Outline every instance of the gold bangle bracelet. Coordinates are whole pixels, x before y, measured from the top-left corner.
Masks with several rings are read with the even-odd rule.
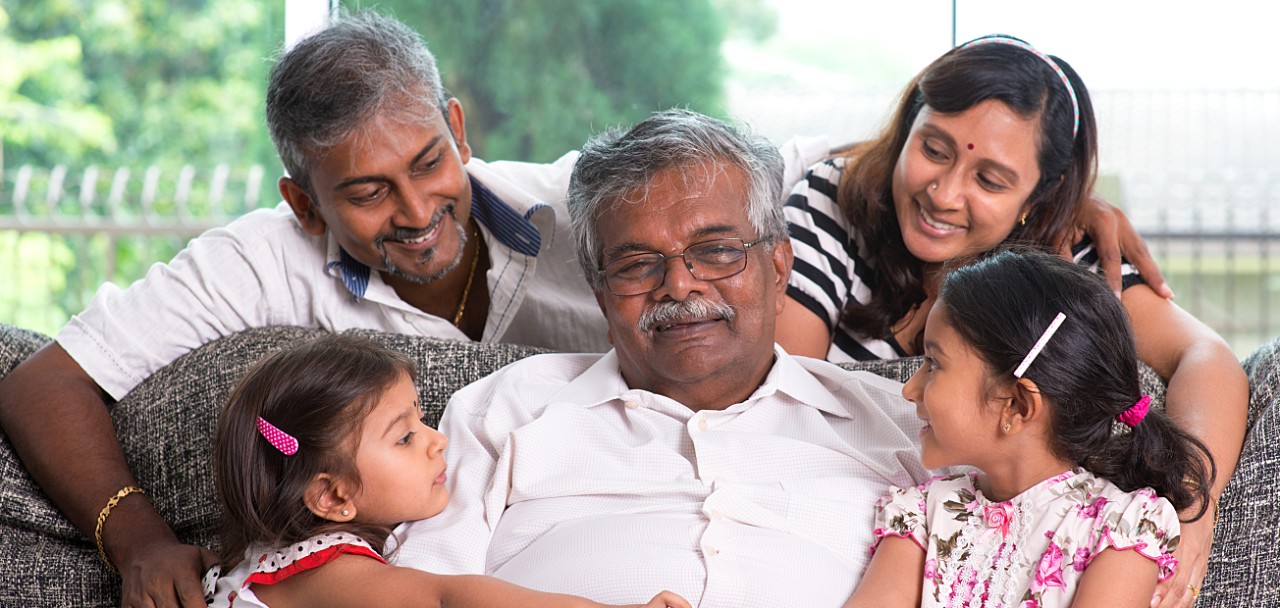
[[[104,524],[111,511],[119,502],[122,499],[130,494],[137,493],[146,494],[142,487],[136,486],[126,486],[113,495],[108,501],[98,516],[94,534],[97,547],[102,560],[112,572],[118,573],[117,569],[107,556],[104,546],[102,536]]]

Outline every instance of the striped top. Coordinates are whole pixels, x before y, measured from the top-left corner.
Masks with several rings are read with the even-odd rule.
[[[909,355],[892,337],[883,338],[861,335],[840,321],[841,312],[850,301],[868,303],[876,286],[874,246],[869,246],[860,230],[852,226],[836,202],[839,181],[845,162],[845,158],[832,158],[814,165],[793,189],[784,206],[794,252],[794,264],[786,294],[823,320],[832,334],[832,343],[827,358],[833,362],[900,358]],[[1074,261],[1100,273],[1098,255],[1091,241],[1086,237],[1072,247]],[[1122,267],[1124,289],[1143,282],[1135,267],[1125,262]]]

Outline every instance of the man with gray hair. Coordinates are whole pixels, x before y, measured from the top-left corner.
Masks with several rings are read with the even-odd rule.
[[[781,210],[782,162],[774,148],[719,121],[687,111],[673,110],[654,115],[628,131],[607,132],[585,144],[570,181],[569,202],[580,262],[606,319],[614,349],[606,354],[547,354],[524,359],[458,392],[446,408],[440,427],[449,440],[451,506],[435,518],[406,524],[399,531],[398,564],[445,573],[485,573],[536,589],[577,594],[605,603],[636,603],[658,584],[704,607],[772,606],[839,607],[849,596],[869,556],[873,503],[893,485],[906,486],[925,479],[913,440],[921,424],[899,394],[901,385],[869,374],[848,372],[823,361],[791,357],[774,344],[774,321],[781,310],[792,259]]]
[[[461,340],[514,342],[564,351],[600,352],[608,348],[605,323],[575,262],[563,197],[576,153],[548,165],[482,161],[471,156],[461,104],[443,90],[434,59],[417,34],[395,20],[368,12],[344,16],[283,54],[271,73],[266,102],[268,126],[288,175],[278,182],[285,202],[274,209],[258,210],[197,238],[167,265],[154,266],[145,279],[125,289],[105,284],[87,310],[70,321],[52,342],[0,382],[0,425],[43,490],[85,535],[99,540],[104,560],[121,572],[123,605],[204,606],[200,575],[213,555],[180,542],[139,490],[122,454],[105,406],[184,353],[233,332],[268,325],[300,325],[337,331],[360,328]],[[795,173],[826,152],[825,141],[814,140],[804,154],[796,153]]]

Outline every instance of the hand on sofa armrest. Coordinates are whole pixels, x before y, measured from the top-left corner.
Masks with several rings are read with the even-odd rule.
[[[93,539],[99,513],[116,491],[136,483],[127,466],[108,413],[105,394],[60,346],[52,342],[27,359],[0,381],[0,424],[28,471],[56,506],[89,538]],[[102,528],[105,552],[121,572],[125,605],[205,606],[199,576],[213,556],[204,549],[182,545],[143,494],[131,494],[121,499]]]

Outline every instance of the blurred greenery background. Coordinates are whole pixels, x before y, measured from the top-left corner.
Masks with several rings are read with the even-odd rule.
[[[128,284],[177,253],[190,237],[255,207],[275,205],[281,169],[265,128],[262,109],[267,74],[284,40],[286,2],[282,0],[0,0],[0,321],[51,334],[86,305],[102,281]],[[953,5],[935,0],[883,3],[840,0],[382,0],[364,6],[393,15],[423,34],[438,59],[445,85],[465,105],[470,143],[480,158],[549,161],[576,147],[592,132],[637,121],[652,111],[678,105],[716,116],[745,119],[776,142],[797,134],[826,134],[836,143],[866,138],[881,124],[900,88],[918,69],[949,47]],[[1083,0],[1073,14],[961,0],[959,23],[970,34],[1012,30],[1070,57],[1090,82],[1102,137],[1103,190],[1145,233],[1182,305],[1216,328],[1242,356],[1280,330],[1280,263],[1271,261],[1280,247],[1280,191],[1280,89],[1248,68],[1235,40],[1213,46],[1232,61],[1211,63],[1205,74],[1245,73],[1230,83],[1209,84],[1189,63],[1175,78],[1114,45],[1125,41],[1173,54],[1204,20],[1229,19],[1229,8],[1200,15],[1164,14],[1166,35],[1149,40],[1137,31],[1093,41],[1073,35],[1081,28],[1124,28],[1123,24],[1093,19],[1109,6],[1102,0]],[[1133,85],[1135,62],[1155,85]],[[1183,89],[1159,90],[1168,81]]]

